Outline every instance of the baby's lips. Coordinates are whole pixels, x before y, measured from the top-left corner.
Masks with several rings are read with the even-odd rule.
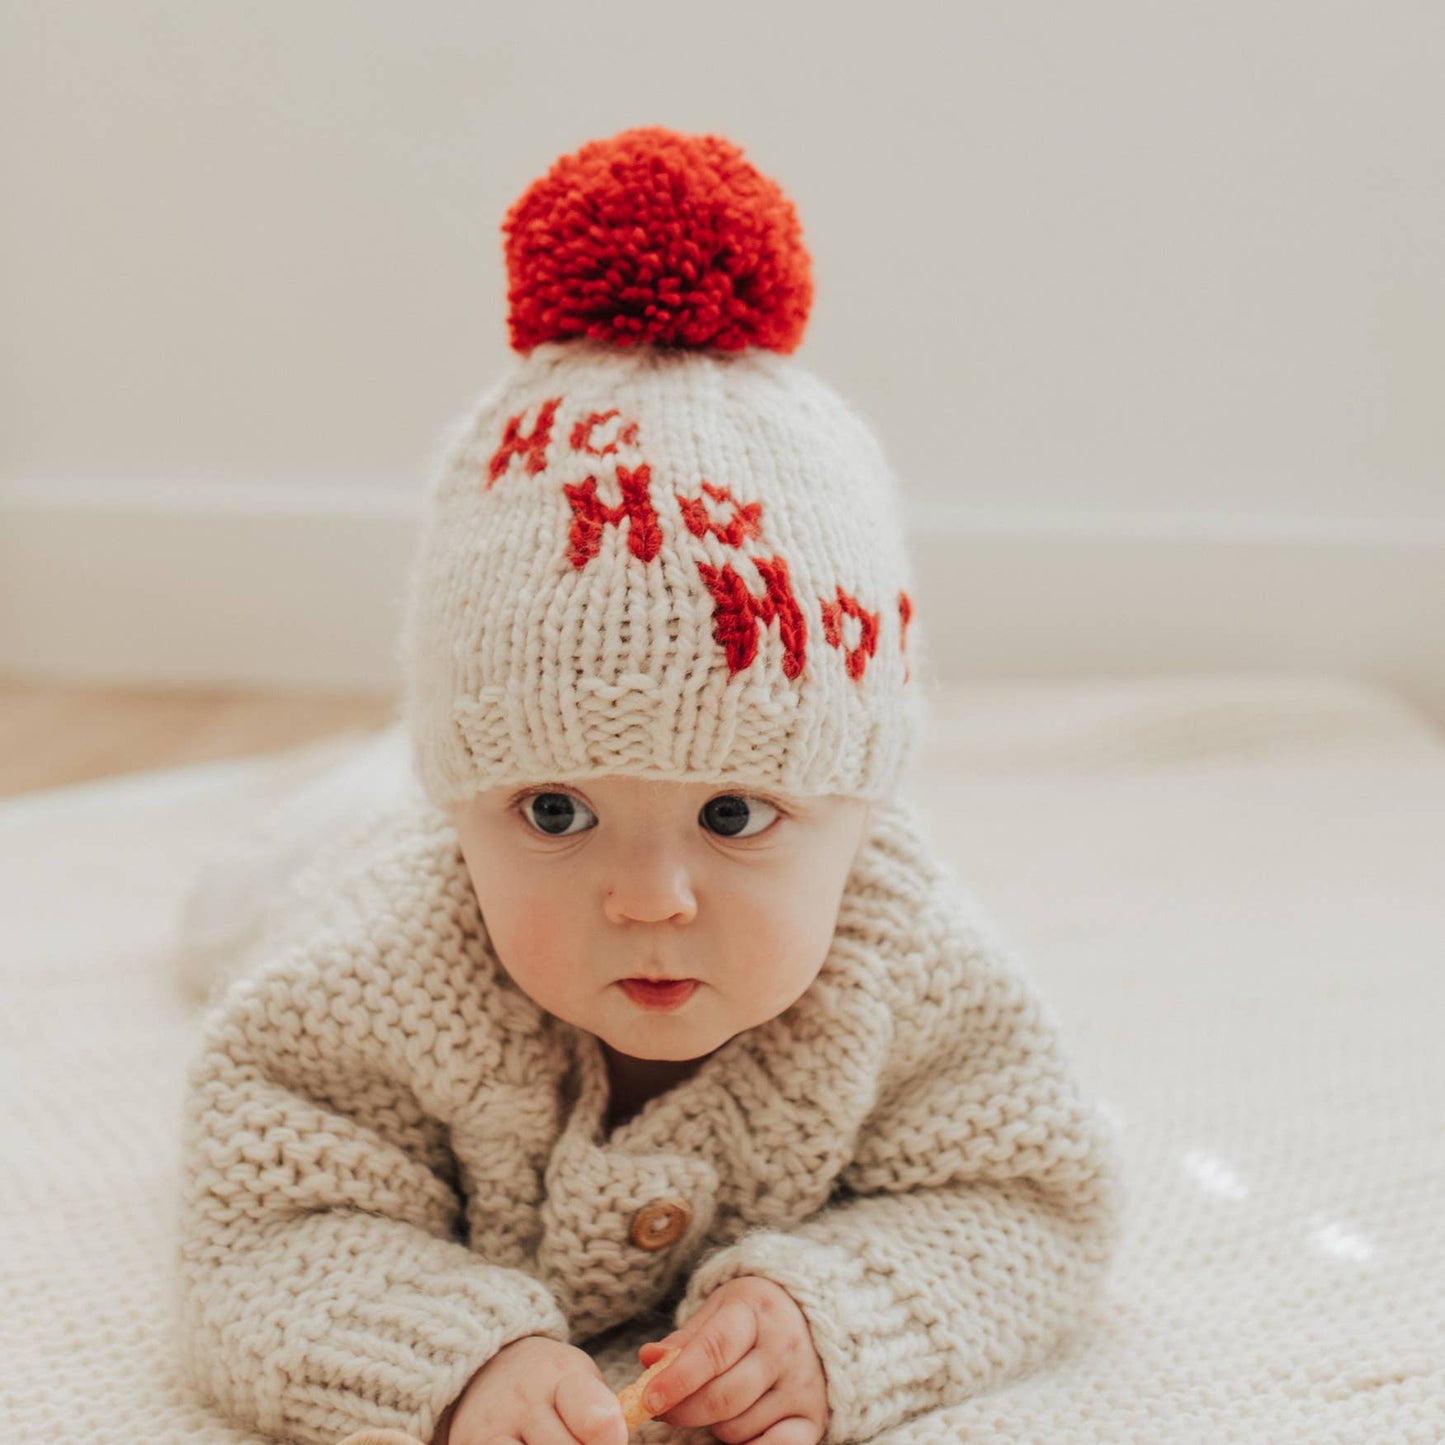
[[[636,1380],[619,1392],[618,1397],[628,1429],[632,1430],[653,1417],[644,1404],[645,1391],[652,1379],[671,1364],[681,1352],[680,1347],[671,1347]]]

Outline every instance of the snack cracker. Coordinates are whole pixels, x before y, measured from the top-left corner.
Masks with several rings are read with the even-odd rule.
[[[672,1363],[681,1352],[679,1347],[669,1349],[636,1380],[619,1392],[618,1397],[628,1429],[632,1430],[642,1423],[653,1418],[646,1408],[644,1401],[646,1388],[653,1378]]]

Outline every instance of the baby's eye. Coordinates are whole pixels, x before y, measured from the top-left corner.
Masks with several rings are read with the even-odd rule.
[[[762,798],[739,794],[718,796],[705,804],[700,815],[703,821],[723,836],[729,838],[745,838],[758,836],[771,821],[770,815],[778,815],[780,810]],[[749,833],[742,831],[758,816],[758,810],[762,811],[764,826]]]
[[[526,796],[519,804],[520,810],[539,831],[551,836],[570,836],[585,829],[569,829],[569,825],[580,813],[595,819],[584,803],[569,794],[557,792],[538,792]],[[529,805],[535,805],[535,816],[528,816]]]

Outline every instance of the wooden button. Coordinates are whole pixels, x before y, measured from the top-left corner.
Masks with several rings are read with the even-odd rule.
[[[630,1235],[633,1243],[643,1249],[653,1251],[669,1246],[682,1236],[691,1220],[691,1209],[679,1199],[663,1199],[650,1202],[638,1210],[632,1221]]]

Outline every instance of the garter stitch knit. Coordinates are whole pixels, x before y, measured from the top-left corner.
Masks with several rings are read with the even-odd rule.
[[[449,818],[426,803],[394,808],[346,834],[271,907],[268,954],[209,1010],[188,1080],[177,1330],[189,1378],[231,1417],[291,1441],[328,1445],[363,1427],[396,1427],[425,1440],[472,1374],[508,1342],[537,1333],[596,1352],[622,1322],[651,1314],[660,1336],[685,1323],[716,1287],[743,1274],[774,1279],[801,1304],[826,1373],[831,1445],[863,1440],[935,1407],[956,1403],[1033,1369],[1081,1320],[1116,1249],[1122,1201],[1113,1132],[1077,1093],[1054,1022],[968,892],[932,858],[910,805],[880,805],[844,890],[833,944],[818,979],[790,1010],[731,1039],[694,1074],[607,1133],[607,1073],[596,1037],[542,1011],[512,983],[492,949]],[[687,1224],[664,1248],[643,1247],[635,1225],[661,1208]],[[636,1433],[644,1441],[711,1441],[655,1420]]]

